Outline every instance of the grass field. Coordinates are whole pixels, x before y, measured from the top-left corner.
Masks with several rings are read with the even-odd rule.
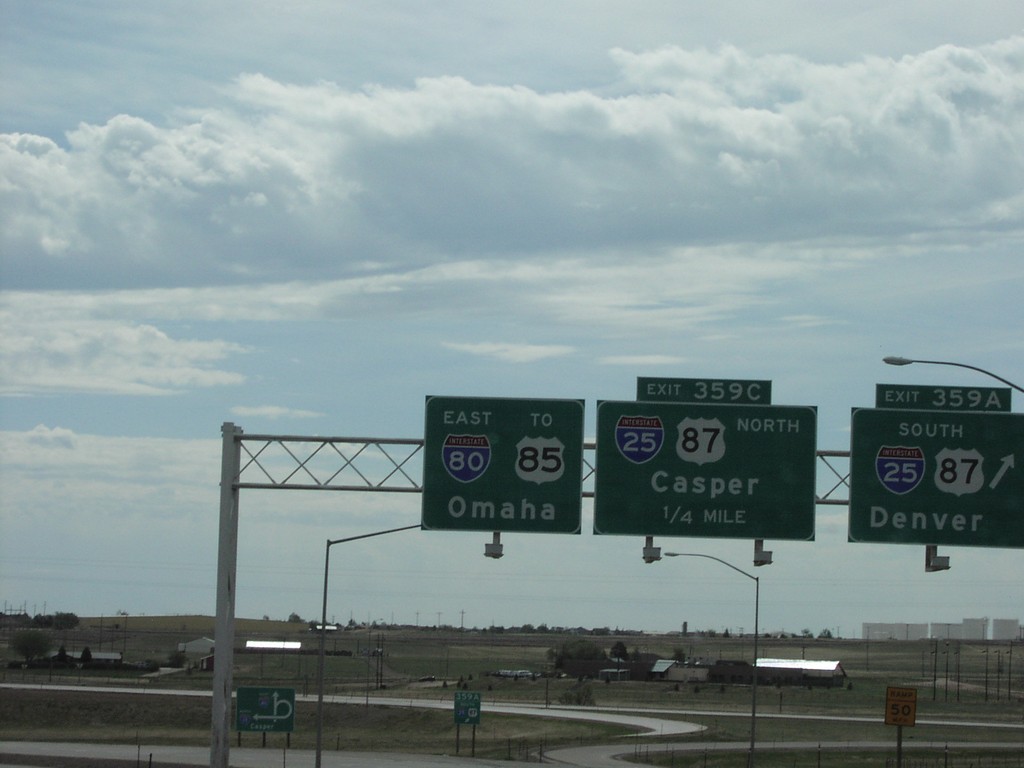
[[[487,714],[488,702],[556,703],[580,681],[553,677],[519,680],[492,678],[488,673],[502,668],[550,672],[549,650],[574,637],[550,633],[481,633],[451,629],[377,628],[332,633],[327,639],[326,692],[362,695],[363,705],[330,705],[325,720],[326,749],[452,753],[457,735],[451,711],[374,706],[373,697],[383,695],[451,701],[458,687],[481,692],[484,716],[475,734],[477,756],[520,759],[560,745],[618,742],[632,735],[623,727]],[[759,656],[839,660],[848,674],[847,686],[828,689],[760,686],[758,694],[759,765],[818,765],[818,754],[785,755],[770,750],[773,743],[792,740],[826,742],[892,741],[895,749],[895,728],[882,724],[887,685],[918,688],[918,721],[994,722],[1003,728],[921,724],[904,730],[905,751],[912,757],[915,742],[1006,742],[1022,747],[989,755],[969,748],[929,755],[920,749],[920,765],[1024,765],[1024,654],[1004,643],[865,642],[860,640],[768,639],[760,640]],[[2,682],[135,686],[140,694],[131,696],[38,690],[5,690],[0,698],[0,740],[67,740],[209,744],[210,700],[146,695],[156,689],[212,689],[212,674],[191,669],[150,677],[137,670],[108,672],[3,669]],[[707,726],[702,741],[742,741],[749,738],[750,687],[639,682],[589,683],[598,708],[638,707],[677,711],[676,717]],[[82,620],[79,627],[53,637],[68,650],[118,650],[128,662],[151,660],[165,663],[179,643],[214,634],[211,617],[131,617]],[[304,624],[241,619],[236,622],[236,646],[248,639],[299,640],[306,653],[235,653],[234,685],[269,685],[295,688],[298,694],[316,694],[316,637]],[[589,638],[607,650],[620,639],[629,649],[668,658],[678,651],[707,659],[751,659],[751,638],[613,635]],[[635,738],[638,759],[665,765],[740,765],[737,755],[684,756],[658,753],[658,738]],[[268,746],[312,747],[315,736],[315,707],[299,702],[294,733],[268,735]],[[886,756],[876,752],[861,756],[845,750],[822,753],[821,766],[882,765]],[[875,722],[791,719],[811,714],[871,719]],[[11,659],[9,631],[0,635],[0,653]],[[242,743],[254,746],[263,741],[259,734],[242,734]],[[461,729],[461,749],[470,749],[471,729]]]

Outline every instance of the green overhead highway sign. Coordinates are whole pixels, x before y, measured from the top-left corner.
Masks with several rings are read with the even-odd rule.
[[[1024,547],[1024,414],[913,410],[857,409],[853,411],[850,474],[849,540],[854,541],[938,545]]]
[[[250,732],[292,732],[294,728],[295,688],[251,687],[239,687],[237,691],[236,704],[236,730]]]
[[[605,534],[719,537],[728,538],[809,540],[814,539],[816,440],[816,412],[813,407],[787,406],[717,405],[618,401],[598,403],[594,506],[595,512],[594,533]]]
[[[538,400],[499,398],[427,397],[426,404],[422,498],[422,525],[423,529],[560,533],[580,533],[581,526],[584,404],[582,400]]]

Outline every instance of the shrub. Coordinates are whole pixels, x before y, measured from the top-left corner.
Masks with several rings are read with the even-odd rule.
[[[11,648],[28,662],[45,657],[51,649],[52,643],[49,634],[44,631],[36,629],[28,629],[15,632],[11,640]]]
[[[592,686],[588,683],[575,686],[562,694],[559,699],[561,704],[572,706],[594,706],[596,702],[593,693]]]
[[[172,668],[182,668],[186,666],[187,662],[187,655],[182,651],[174,651],[168,658],[168,666]]]

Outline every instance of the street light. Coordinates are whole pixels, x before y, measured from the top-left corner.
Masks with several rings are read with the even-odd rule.
[[[994,373],[979,367],[963,363],[948,361],[909,359],[897,356],[888,356],[883,358],[883,362],[890,365],[899,366],[903,366],[916,363],[951,366],[965,368],[979,372],[995,379],[1020,392],[1024,393],[1024,388]]]
[[[330,549],[333,545],[422,527],[418,524],[333,540],[327,540],[325,552],[324,581],[322,600],[322,613],[319,637],[317,682],[318,686],[317,713],[317,724],[315,762],[316,768],[321,768],[322,752],[324,687],[325,655],[325,642],[327,614],[329,567]]]
[[[753,575],[716,556],[699,553],[664,552],[666,557],[695,557],[713,560],[754,581],[755,585],[755,605],[753,653],[754,659],[752,670],[752,690],[750,736],[750,744],[747,764],[748,768],[754,768],[754,761],[756,737],[756,719],[758,674],[757,669],[759,622],[759,577]]]

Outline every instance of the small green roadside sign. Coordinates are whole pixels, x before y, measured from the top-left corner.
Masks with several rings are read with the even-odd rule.
[[[1024,414],[917,410],[857,409],[853,411],[850,470],[849,540],[860,542],[1024,548]]]
[[[236,730],[250,732],[292,732],[294,728],[295,688],[239,687],[237,691],[236,704]]]
[[[500,531],[579,534],[581,528],[584,404],[582,400],[536,400],[503,398],[427,397],[426,404],[422,498],[422,528],[429,530]]]
[[[682,536],[759,539],[813,540],[815,519],[816,411],[812,406],[715,405],[662,402],[605,401],[598,404],[594,508],[594,533],[599,534]]]
[[[454,723],[457,725],[479,725],[481,718],[481,694],[477,692],[466,692],[460,691],[455,693],[454,698]]]

